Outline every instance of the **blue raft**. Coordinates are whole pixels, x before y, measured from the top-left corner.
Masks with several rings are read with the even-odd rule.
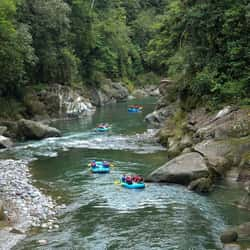
[[[104,162],[100,161],[96,161],[95,163],[97,164],[94,166],[89,165],[91,166],[91,169],[92,173],[109,173],[110,171],[110,165],[105,165]]]
[[[129,189],[141,189],[145,188],[145,183],[141,182],[143,183],[135,183],[129,184],[125,182],[124,183],[121,179],[120,182],[121,186],[122,186]]]
[[[142,112],[142,109],[138,108],[130,108],[132,107],[128,108],[128,112],[133,113]]]
[[[105,132],[110,130],[110,127],[97,127],[95,130],[98,132]]]

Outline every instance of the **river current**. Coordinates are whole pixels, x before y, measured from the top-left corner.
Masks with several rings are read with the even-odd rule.
[[[63,133],[62,138],[51,138],[36,142],[27,142],[19,145],[8,154],[16,158],[35,158],[30,166],[35,185],[45,193],[53,197],[58,204],[66,204],[65,208],[58,216],[59,229],[49,231],[46,229],[32,230],[26,239],[14,248],[19,250],[30,249],[84,249],[88,250],[119,249],[131,249],[142,250],[151,249],[184,250],[221,249],[219,238],[220,233],[228,226],[238,224],[250,218],[249,214],[236,208],[233,203],[240,194],[237,187],[231,187],[221,184],[212,194],[205,196],[188,191],[185,187],[174,185],[147,184],[145,190],[128,190],[114,183],[124,173],[147,175],[154,169],[167,161],[166,150],[154,141],[152,137],[154,130],[148,129],[144,119],[145,115],[153,110],[155,103],[155,99],[148,98],[140,100],[132,100],[128,103],[112,104],[99,109],[93,116],[75,120],[61,121],[54,122],[53,126],[59,128]],[[92,174],[86,164],[92,159],[112,161],[115,165],[111,170],[110,174]],[[105,133],[98,133],[93,130],[101,122],[107,122],[112,124],[112,131]],[[132,103],[138,103],[144,105],[144,111],[140,113],[127,113],[127,106]],[[49,243],[45,246],[40,246],[36,241],[40,239],[46,239]]]

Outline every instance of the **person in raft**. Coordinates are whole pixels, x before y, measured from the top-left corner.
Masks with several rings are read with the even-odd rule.
[[[127,184],[140,183],[144,182],[144,180],[142,176],[137,175],[133,176],[129,176],[123,175],[121,179],[123,181],[121,182],[126,182]]]
[[[98,128],[102,128],[106,126],[105,125],[104,123],[100,123],[98,126]]]
[[[143,177],[138,175],[136,175],[132,177],[132,181],[136,183],[140,183],[144,181]]]
[[[110,167],[110,163],[107,161],[103,161],[103,166],[106,167]]]
[[[92,160],[90,164],[92,168],[93,167],[96,167],[96,161],[94,160]]]
[[[132,184],[133,183],[132,176],[126,176],[125,178],[125,182],[128,184]]]

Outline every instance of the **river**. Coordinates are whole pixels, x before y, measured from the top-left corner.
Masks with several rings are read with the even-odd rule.
[[[151,249],[184,250],[221,249],[219,238],[221,231],[228,226],[241,223],[250,218],[248,213],[233,206],[233,202],[240,194],[238,188],[221,184],[212,194],[205,196],[188,191],[185,187],[174,185],[147,184],[145,190],[129,190],[113,183],[124,173],[139,174],[146,176],[154,169],[167,161],[166,150],[151,139],[153,131],[147,129],[147,124],[143,121],[146,114],[153,110],[156,99],[147,98],[140,100],[131,100],[129,104],[138,102],[144,106],[144,111],[140,113],[127,113],[128,103],[111,104],[100,109],[92,116],[76,120],[58,121],[52,124],[63,131],[63,136],[59,138],[51,138],[37,142],[27,142],[19,145],[10,153],[17,158],[35,158],[30,167],[36,186],[52,197],[60,204],[65,204],[66,208],[58,216],[59,229],[50,230],[42,229],[31,230],[29,237],[14,248],[19,250],[34,249],[86,249],[97,250],[110,249],[133,249],[140,250]],[[100,175],[91,173],[86,164],[92,159],[113,161],[114,166],[109,174]],[[99,122],[107,122],[112,124],[112,130],[107,133],[97,133],[93,129]],[[46,239],[49,243],[45,246],[40,246],[36,241],[40,239]]]

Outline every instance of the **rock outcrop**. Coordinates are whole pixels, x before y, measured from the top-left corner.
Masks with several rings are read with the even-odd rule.
[[[188,113],[182,107],[177,97],[173,94],[174,88],[174,82],[167,79],[162,80],[159,88],[160,96],[156,109],[153,113],[147,115],[145,119],[150,125],[160,128],[158,135],[158,141],[167,148],[169,158],[175,160],[184,157],[186,162],[193,162],[193,153],[187,152],[196,152],[205,164],[209,172],[209,179],[205,176],[192,181],[188,187],[192,190],[208,192],[211,186],[218,176],[224,178],[229,170],[233,168],[238,172],[238,181],[245,183],[245,186],[250,187],[250,154],[250,108],[246,107],[226,106],[220,110],[214,113],[209,112],[205,107],[196,108]],[[167,171],[163,166],[149,175],[151,180],[165,182],[169,182],[170,177],[167,173],[170,172],[172,177],[172,170],[176,172],[181,171],[188,171],[183,163],[173,165],[171,161],[163,165],[169,167]],[[249,207],[250,201],[247,193],[244,199],[245,207]],[[190,183],[190,177],[187,173],[186,178],[186,183]],[[171,182],[179,183],[179,180],[175,180],[171,179]],[[160,178],[160,175],[164,169],[164,173]],[[191,168],[188,173],[192,173]]]
[[[65,86],[57,85],[48,88],[38,93],[39,100],[45,107],[45,109],[49,117],[57,118],[64,117],[79,117],[87,115],[93,113],[94,110],[95,112],[95,108],[92,104],[87,90],[85,91],[81,89],[75,89]]]
[[[145,121],[152,126],[157,127],[162,127],[164,122],[167,118],[172,116],[177,110],[177,106],[176,103],[174,103],[170,105],[156,110],[149,114],[145,117]]]
[[[18,121],[18,134],[17,132],[18,137],[24,140],[37,140],[50,137],[57,137],[61,136],[61,132],[57,129],[43,124],[42,123],[29,120],[21,119],[22,120]]]
[[[151,182],[158,182],[173,183],[187,185],[192,181],[196,180],[200,178],[209,176],[209,172],[206,163],[201,155],[197,153],[194,152],[190,153],[184,154],[171,160],[164,165],[157,169],[149,175],[146,179],[146,181]]]
[[[148,96],[158,96],[160,95],[159,88],[157,85],[146,85],[142,87],[134,90],[132,93],[132,97],[133,96],[137,98],[140,98]]]
[[[127,100],[127,99],[129,95],[128,89],[120,82],[117,82],[115,83],[110,80],[106,80],[99,88],[92,88],[90,92],[91,100],[92,103],[96,106],[102,106],[106,104],[122,101]]]

